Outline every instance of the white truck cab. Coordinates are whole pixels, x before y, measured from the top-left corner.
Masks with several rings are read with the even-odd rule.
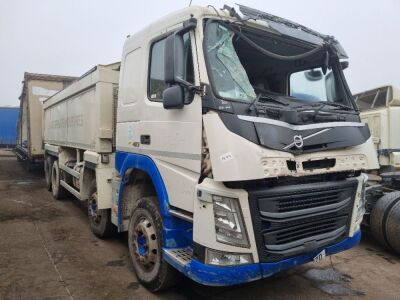
[[[298,24],[240,5],[241,16],[229,6],[219,10],[209,7],[192,6],[167,16],[128,38],[125,43],[120,65],[98,66],[74,84],[45,102],[45,123],[44,128],[47,177],[56,199],[64,189],[88,204],[92,230],[101,238],[116,229],[129,232],[129,245],[134,268],[139,280],[153,292],[173,284],[177,270],[199,283],[218,286],[238,284],[270,276],[275,273],[352,247],[360,241],[360,224],[364,210],[365,171],[379,167],[367,124],[361,122],[342,71],[346,64],[345,52],[333,37],[323,35]]]

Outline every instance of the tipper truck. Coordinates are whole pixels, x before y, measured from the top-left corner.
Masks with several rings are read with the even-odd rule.
[[[36,167],[43,168],[43,162],[44,154],[42,134],[43,101],[65,87],[77,78],[73,77],[25,72],[24,77],[22,91],[19,98],[20,102],[20,111],[17,126],[16,156],[19,162],[23,162],[26,168],[30,171]]]
[[[364,219],[364,224],[370,228],[371,232],[375,239],[388,248],[400,255],[400,141],[400,136],[397,131],[400,126],[400,89],[394,86],[388,85],[358,93],[354,97],[356,103],[361,111],[361,120],[369,124],[372,137],[380,164],[380,169],[369,173],[368,185],[366,189],[366,213]]]
[[[362,123],[342,71],[348,64],[344,50],[333,37],[324,35],[296,23],[244,6],[239,6],[240,12],[227,6],[220,10],[211,7],[192,6],[167,16],[126,39],[120,64],[98,65],[77,81],[44,102],[44,133],[46,182],[54,197],[59,200],[67,191],[87,203],[90,227],[97,236],[104,237],[117,232],[128,232],[128,243],[134,269],[140,282],[150,290],[157,291],[172,285],[181,273],[202,284],[216,286],[233,285],[268,277],[280,271],[351,248],[360,241],[360,225],[364,212],[365,171],[379,167],[368,125]]]

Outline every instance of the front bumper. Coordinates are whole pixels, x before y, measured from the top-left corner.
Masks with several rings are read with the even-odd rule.
[[[193,259],[190,262],[183,266],[178,263],[173,259],[164,253],[164,259],[173,266],[193,280],[201,284],[212,286],[227,286],[240,284],[272,276],[274,274],[293,267],[312,261],[315,256],[321,251],[325,249],[327,255],[331,255],[351,248],[357,245],[361,238],[361,232],[357,231],[353,236],[345,239],[340,242],[322,249],[316,250],[307,254],[293,257],[281,261],[269,263],[258,263],[246,265],[223,267],[207,265]]]

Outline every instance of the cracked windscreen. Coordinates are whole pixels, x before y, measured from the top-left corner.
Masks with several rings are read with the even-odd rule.
[[[247,101],[249,102],[255,99],[256,95],[245,70],[242,65],[236,52],[232,41],[234,33],[217,23],[213,23],[208,26],[207,43],[207,53],[214,83],[214,87],[218,95],[222,98],[233,100]]]
[[[331,52],[320,46],[278,35],[273,32],[251,28],[241,24],[226,24],[216,20],[208,20],[205,29],[204,48],[207,64],[208,74],[215,96],[221,99],[247,103],[251,105],[278,105],[284,101],[284,106],[298,107],[317,102],[328,103],[335,103],[342,107],[347,106],[352,106],[350,97],[344,89],[345,84],[344,76],[340,77],[341,68],[339,60],[332,47]]]

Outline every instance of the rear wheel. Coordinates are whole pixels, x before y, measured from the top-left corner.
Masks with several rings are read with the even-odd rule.
[[[396,253],[400,255],[400,201],[398,201],[390,210],[387,217],[386,226],[386,233],[387,241],[390,246]]]
[[[373,236],[377,240],[382,244],[389,248],[391,248],[387,238],[386,225],[387,218],[392,208],[400,199],[400,192],[395,192],[386,194],[377,201],[371,212],[370,221],[371,231]]]
[[[57,200],[59,200],[65,197],[67,192],[60,184],[60,172],[58,160],[55,160],[52,165],[51,174],[51,188],[53,197]]]
[[[48,191],[51,191],[52,187],[52,170],[53,160],[50,156],[46,158],[44,162],[44,169],[45,177],[46,187]]]
[[[128,235],[128,239],[130,254],[135,271],[139,281],[147,288],[152,291],[159,291],[173,286],[179,279],[179,272],[169,265],[162,257],[162,227],[163,229],[162,219],[157,206],[156,197],[144,197],[139,200],[133,211],[130,221]]]
[[[98,198],[96,181],[94,180],[91,185],[90,190],[88,202],[88,213],[91,231],[99,238],[104,238],[112,236],[116,231],[116,227],[111,221],[111,209],[98,209]]]

